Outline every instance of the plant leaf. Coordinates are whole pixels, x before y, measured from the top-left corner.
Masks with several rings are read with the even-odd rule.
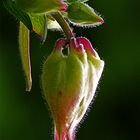
[[[30,37],[29,35],[30,33],[27,27],[21,22],[20,21],[19,36],[19,47],[21,58],[22,63],[24,72],[25,72],[26,82],[26,90],[29,91],[31,90],[32,84],[31,71],[30,56],[30,51],[29,53],[30,49],[29,51],[30,47],[29,45]]]
[[[69,3],[80,2],[87,2],[89,0],[65,0]]]
[[[48,15],[48,20],[47,25],[48,29],[53,30],[63,31],[62,30],[62,29],[56,20],[50,15]]]
[[[39,35],[39,37],[40,35],[42,39],[42,43],[44,43],[46,39],[47,35],[47,33],[48,29],[55,30],[61,30],[61,28],[54,18],[52,17],[50,16],[52,15],[41,15],[29,14],[29,16],[31,20],[33,28],[33,31]]]
[[[33,27],[33,31],[39,35],[40,35],[42,39],[42,43],[44,43],[46,39],[47,35],[47,16],[45,15],[39,15],[29,14],[29,16],[31,20]]]
[[[32,24],[30,20],[30,18],[27,13],[24,12],[16,6],[15,2],[11,0],[3,0],[4,5],[7,10],[19,20],[22,21],[29,30],[32,30]]]
[[[93,8],[92,8],[86,4],[81,2],[75,2],[71,4],[70,4],[67,11],[68,14],[67,15],[69,20],[74,24],[81,26],[90,26],[99,25],[103,23],[104,22],[102,18],[95,13]]]

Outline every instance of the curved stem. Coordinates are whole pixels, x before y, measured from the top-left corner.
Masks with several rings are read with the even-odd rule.
[[[71,37],[74,37],[74,35],[69,25],[63,17],[61,13],[59,11],[57,12],[52,13],[52,15],[59,24],[63,30],[68,40],[70,40]]]

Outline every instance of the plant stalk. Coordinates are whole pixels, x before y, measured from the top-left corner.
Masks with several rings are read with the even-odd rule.
[[[65,34],[68,41],[72,38],[70,37],[74,37],[74,35],[71,28],[67,22],[63,17],[61,13],[62,12],[57,11],[59,12],[56,12],[52,13],[52,15],[59,24],[63,30]]]

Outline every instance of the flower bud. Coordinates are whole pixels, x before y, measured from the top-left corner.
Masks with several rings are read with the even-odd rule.
[[[65,3],[61,0],[15,0],[15,4],[16,3],[18,7],[27,12],[32,13],[44,13],[60,10],[65,11],[67,8],[67,4]]]
[[[86,27],[87,25],[87,27],[99,25],[103,24],[104,22],[103,18],[102,18],[96,13],[95,12],[93,8],[84,3],[80,1],[76,1],[76,2],[71,3],[68,8],[67,13],[69,14],[67,14],[69,21],[73,23],[75,25],[84,26]]]
[[[54,128],[55,132],[54,137],[55,140],[74,140],[75,130],[77,126],[83,117],[86,111],[94,96],[97,85],[100,77],[103,70],[104,63],[93,49],[89,41],[85,38],[71,38],[70,42],[68,45],[65,39],[60,39],[56,42],[56,46],[50,56],[48,57],[43,66],[42,82],[43,94],[48,104],[53,117],[54,123]],[[68,46],[69,51],[67,56],[63,54],[63,49]]]

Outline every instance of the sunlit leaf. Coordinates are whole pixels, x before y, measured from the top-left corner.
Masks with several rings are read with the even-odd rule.
[[[39,37],[40,35],[42,39],[42,43],[44,43],[46,39],[47,35],[47,31],[48,29],[55,30],[61,30],[61,28],[59,24],[57,22],[53,17],[50,16],[52,15],[41,15],[29,14],[32,24],[33,28],[33,31],[39,35]]]
[[[26,26],[21,22],[20,21],[19,36],[19,47],[21,58],[22,63],[24,72],[25,72],[26,82],[26,90],[29,91],[31,90],[32,84],[31,71],[30,56],[30,47],[29,43],[30,41],[30,35],[29,37],[30,32]]]
[[[48,29],[53,30],[57,30],[61,31],[62,29],[58,23],[55,19],[52,19],[48,17],[48,20],[47,25]]]
[[[37,15],[29,14],[30,18],[32,23],[33,29],[34,32],[41,36],[42,40],[42,43],[45,42],[47,35],[47,16],[45,15]]]
[[[69,3],[80,2],[87,2],[89,0],[65,0]]]

